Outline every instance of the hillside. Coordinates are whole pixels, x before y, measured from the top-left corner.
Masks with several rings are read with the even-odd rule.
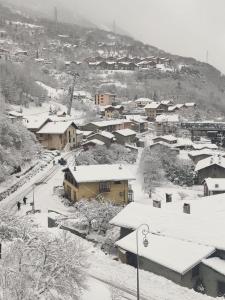
[[[30,54],[30,61],[34,61],[35,57],[48,60],[49,64],[39,64],[34,67],[44,74],[42,81],[50,83],[52,74],[59,73],[68,74],[74,71],[80,72],[80,77],[77,88],[86,90],[92,94],[98,90],[103,90],[116,93],[118,98],[130,100],[136,97],[153,97],[153,95],[160,99],[167,98],[174,98],[175,102],[183,103],[189,101],[199,104],[200,109],[209,112],[214,111],[225,112],[224,98],[225,94],[225,77],[215,68],[208,64],[200,62],[192,58],[178,56],[168,53],[153,46],[142,43],[128,36],[116,34],[93,27],[85,27],[74,24],[64,23],[57,23],[45,18],[35,18],[28,15],[27,11],[24,13],[1,6],[0,13],[0,25],[8,31],[12,30],[9,27],[4,25],[6,20],[35,24],[44,28],[43,32],[32,39],[23,33],[17,32],[16,41],[19,42],[21,48],[28,50]],[[147,70],[143,69],[138,69],[128,72],[121,72],[90,69],[86,63],[88,58],[94,58],[99,56],[107,58],[108,57],[165,57],[171,61],[170,71],[153,68]],[[70,76],[64,82],[58,81],[58,85],[66,89],[70,83]],[[73,61],[76,63],[69,66],[64,65],[66,61]],[[53,83],[56,84],[54,75]],[[11,31],[11,38],[14,33]]]

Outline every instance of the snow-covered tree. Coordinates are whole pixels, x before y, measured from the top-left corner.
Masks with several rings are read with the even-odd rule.
[[[2,295],[2,299],[13,300],[47,299],[51,300],[56,299],[80,299],[81,288],[85,288],[85,271],[88,266],[84,247],[79,240],[73,240],[69,234],[63,234],[59,237],[55,237],[45,232],[35,235],[28,240],[24,240],[18,239],[9,245],[8,250],[0,262],[0,288]]]

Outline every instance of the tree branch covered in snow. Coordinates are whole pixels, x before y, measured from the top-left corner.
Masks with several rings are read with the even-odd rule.
[[[65,233],[58,237],[52,236],[46,233],[38,233],[26,241],[19,239],[15,240],[9,247],[8,251],[4,254],[3,258],[0,262],[0,288],[3,294],[3,299],[8,299],[12,300],[17,299],[21,300],[36,299],[79,299],[81,291],[85,286],[85,271],[87,268],[86,252],[82,244],[78,241],[72,240],[70,236]]]
[[[25,161],[29,161],[40,151],[40,147],[36,140],[34,134],[28,131],[24,126],[19,123],[12,124],[8,119],[0,114],[0,182],[5,180],[7,176],[13,173],[16,167],[21,166]]]

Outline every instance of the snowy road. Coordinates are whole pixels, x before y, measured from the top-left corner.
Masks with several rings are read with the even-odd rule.
[[[30,180],[15,192],[3,200],[0,204],[0,208],[4,209],[15,210],[16,212],[16,205],[17,201],[22,201],[23,197],[26,196],[31,193],[35,185],[39,185],[47,183],[50,179],[54,177],[55,174],[65,166],[62,167],[61,165],[57,164],[56,165],[48,168],[42,172],[39,173]],[[67,161],[73,158],[76,153],[79,153],[80,149],[73,151],[68,152],[60,156],[66,159]]]

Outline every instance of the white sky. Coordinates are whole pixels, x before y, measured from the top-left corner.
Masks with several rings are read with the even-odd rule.
[[[54,2],[58,2],[57,6],[66,6],[70,12],[73,11],[93,21],[99,25],[112,23],[114,19],[118,25],[130,33],[133,37],[169,52],[186,56],[191,56],[203,61],[206,61],[206,52],[209,51],[209,63],[214,65],[225,73],[225,0],[38,0],[38,3],[43,2],[45,9],[52,6]],[[31,0],[20,0],[23,4]]]

